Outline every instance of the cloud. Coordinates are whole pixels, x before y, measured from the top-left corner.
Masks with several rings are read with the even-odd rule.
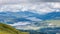
[[[60,3],[53,3],[51,4],[53,8],[60,8]]]
[[[10,11],[14,12],[20,10],[22,7],[19,5],[3,5],[2,7],[1,5],[0,12],[3,11]]]
[[[35,17],[29,17],[25,18],[28,19],[32,21],[36,21],[37,22],[42,21],[42,20]]]
[[[52,3],[54,2],[50,3],[46,2],[48,3],[44,3],[34,4],[29,3],[27,4],[28,3],[24,4],[14,4],[6,5],[2,5],[0,8],[0,12],[1,12],[5,11],[3,12],[8,11],[15,12],[24,11],[28,11],[40,14],[44,14],[49,13],[55,11],[56,11],[56,12],[60,10],[60,3]],[[33,11],[30,11],[31,10]]]
[[[30,1],[26,0],[0,0],[0,4],[2,5],[7,4],[15,4],[26,3]]]
[[[14,27],[17,29],[24,30],[37,30],[41,28],[42,27],[37,27],[31,26],[27,25],[29,26],[18,26]]]
[[[39,3],[43,2],[41,3],[46,2],[60,2],[60,0],[0,0],[0,5],[11,4],[19,4],[24,3],[22,4],[27,3],[33,3],[34,4]]]
[[[30,24],[29,22],[17,22],[19,23],[10,24],[8,25],[14,26],[18,26]]]
[[[26,3],[35,3],[46,2],[60,2],[60,0],[0,0],[0,4],[2,5],[3,4],[15,4]]]
[[[29,22],[17,22],[19,23],[9,24],[7,25],[15,26],[16,29],[19,29],[22,30],[20,29],[25,30],[37,30],[41,28],[39,26],[38,28],[35,24],[34,26],[33,23]]]
[[[60,2],[60,0],[41,0],[41,2]]]

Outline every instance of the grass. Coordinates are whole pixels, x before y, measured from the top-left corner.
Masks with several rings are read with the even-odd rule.
[[[4,24],[0,23],[0,34],[30,34],[27,32],[22,32],[18,30],[17,30],[9,25]]]

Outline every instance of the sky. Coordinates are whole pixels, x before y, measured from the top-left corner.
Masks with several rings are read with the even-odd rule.
[[[0,5],[7,4],[15,4],[26,3],[35,3],[46,2],[60,2],[60,0],[0,0]]]
[[[54,2],[56,3],[52,2],[43,2],[39,3],[22,3],[18,4],[20,3],[16,4],[11,4],[7,3],[9,4],[0,5],[0,12],[10,11],[11,12],[16,12],[23,11],[27,11],[32,10],[34,12],[39,13],[43,13],[43,14],[52,12],[57,11],[55,12],[60,12],[60,3]]]
[[[17,3],[26,2],[24,3],[29,2],[31,3],[32,1],[32,3],[37,2],[59,2],[60,0],[0,0],[0,3]]]
[[[38,13],[42,14],[43,12],[43,14],[55,11],[59,12],[60,10],[60,3],[58,1],[60,0],[0,0],[0,12],[1,12],[5,11],[3,12],[8,11],[14,12],[23,11],[27,11],[31,10],[37,13]]]

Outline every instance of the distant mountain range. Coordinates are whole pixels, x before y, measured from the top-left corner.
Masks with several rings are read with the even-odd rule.
[[[15,25],[13,27],[17,28],[16,28],[21,30],[22,29],[22,30],[25,30],[26,29],[29,30],[31,32],[30,30],[39,30],[40,28],[43,28],[44,29],[45,26],[49,26],[50,23],[54,23],[55,20],[60,20],[60,12],[51,12],[51,13],[47,13],[47,14],[39,14],[35,12],[32,12],[32,11],[24,11],[24,12],[23,11],[20,11],[20,12],[0,12],[0,21],[1,23],[5,23],[5,24],[11,24],[11,25]],[[17,24],[20,24],[20,25],[17,25]],[[29,27],[31,27],[30,29]],[[39,34],[41,33],[39,32]],[[53,20],[51,21],[51,20]],[[23,23],[25,23],[23,24]],[[34,32],[34,33],[36,33]],[[27,22],[28,22],[28,23]],[[55,22],[56,23],[56,22]],[[58,22],[59,23],[59,22]],[[58,25],[58,24],[57,24]],[[22,28],[23,28],[23,29]]]
[[[28,19],[25,19],[31,17],[31,18],[32,19],[32,17],[34,17],[38,19],[45,20],[56,19],[60,19],[60,12],[54,12],[48,13],[44,15],[36,13],[30,12],[31,11],[27,11],[23,12],[21,11],[19,12],[0,12],[0,22],[13,23],[14,22],[27,21],[31,21],[33,20]]]
[[[46,20],[52,20],[50,19],[58,20],[59,19],[60,21],[60,12],[53,12],[42,15],[42,14],[35,13],[31,11],[23,11],[25,12],[21,11],[19,12],[0,12],[0,22],[8,24],[11,24],[19,22],[27,22],[25,21],[32,22],[40,22]],[[33,20],[33,18],[34,18],[34,19]]]

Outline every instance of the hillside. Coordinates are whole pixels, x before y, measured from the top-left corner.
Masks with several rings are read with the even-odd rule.
[[[28,34],[28,32],[23,32],[19,31],[12,27],[8,25],[0,23],[0,34]]]

